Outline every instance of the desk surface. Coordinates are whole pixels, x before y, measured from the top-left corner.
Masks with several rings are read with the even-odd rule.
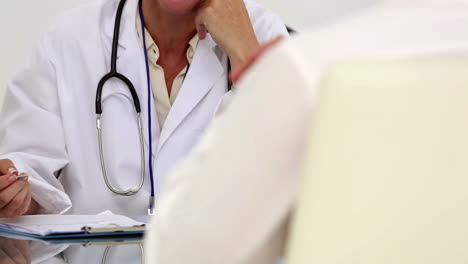
[[[115,242],[110,241],[92,242],[85,245],[79,244],[51,244],[40,241],[20,240],[5,237],[0,234],[0,263],[44,263],[48,264],[67,263],[87,264],[102,263],[115,263],[138,264],[142,263],[143,245],[141,239],[135,238],[125,242],[121,241]]]

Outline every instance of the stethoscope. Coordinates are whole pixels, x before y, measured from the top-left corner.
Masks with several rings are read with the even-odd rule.
[[[98,139],[101,167],[105,183],[110,190],[117,195],[126,196],[132,196],[139,192],[143,187],[145,176],[145,154],[143,134],[143,123],[141,117],[141,109],[139,97],[134,86],[130,80],[122,74],[117,71],[117,57],[120,29],[121,20],[124,7],[127,0],[121,0],[118,5],[115,22],[113,37],[111,59],[111,67],[110,72],[103,76],[98,84],[95,102],[96,114],[96,125],[98,132]],[[102,91],[105,83],[114,77],[123,82],[128,88],[131,94],[135,108],[138,127],[140,146],[141,167],[140,172],[140,179],[138,184],[133,186],[127,190],[119,190],[113,187],[109,181],[106,169],[103,147],[102,138],[101,117],[103,113],[102,102]],[[143,38],[143,47],[145,58],[146,77],[147,83],[148,113],[149,156],[148,159],[151,185],[151,192],[149,200],[149,205],[148,214],[154,215],[155,190],[154,189],[154,175],[152,161],[152,139],[151,90],[148,56],[146,45],[146,39],[145,34],[142,34]],[[145,32],[145,25],[142,6],[142,0],[139,0],[139,10],[142,32]],[[232,84],[228,78],[228,91],[231,90]],[[230,71],[230,63],[228,59],[228,74]],[[186,76],[190,67],[190,63],[187,67]]]

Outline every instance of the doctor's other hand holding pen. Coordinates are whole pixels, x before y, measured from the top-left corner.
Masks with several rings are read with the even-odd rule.
[[[32,199],[30,182],[28,180],[29,176],[25,173],[20,174],[11,161],[7,159],[0,160],[0,218],[11,218],[28,214],[34,214],[38,211],[39,205]]]

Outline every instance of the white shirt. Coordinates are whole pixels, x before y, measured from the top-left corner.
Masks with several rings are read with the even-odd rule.
[[[302,36],[281,46],[262,59],[238,85],[238,90],[226,112],[213,125],[192,156],[176,170],[165,186],[150,233],[147,237],[146,259],[158,263],[219,263],[254,264],[271,263],[282,254],[287,235],[288,222],[294,207],[299,181],[299,170],[307,128],[314,105],[314,97],[323,72],[335,61],[351,58],[375,57],[430,56],[445,54],[464,55],[468,53],[468,15],[468,0],[413,1],[394,0],[384,2],[365,12],[342,22]],[[285,101],[285,91],[288,97]]]

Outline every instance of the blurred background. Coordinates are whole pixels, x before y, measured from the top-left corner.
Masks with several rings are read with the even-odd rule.
[[[0,52],[0,101],[2,100],[7,81],[11,75],[25,59],[30,52],[33,46],[44,32],[49,24],[54,20],[54,17],[64,10],[91,1],[100,1],[97,0],[16,0],[2,3],[2,8],[0,8],[0,30],[2,38]],[[345,0],[255,0],[278,13],[285,21],[289,25],[297,30],[312,29],[333,21],[336,16],[344,14],[351,14],[360,7],[369,5],[379,0],[360,0],[349,3]]]

